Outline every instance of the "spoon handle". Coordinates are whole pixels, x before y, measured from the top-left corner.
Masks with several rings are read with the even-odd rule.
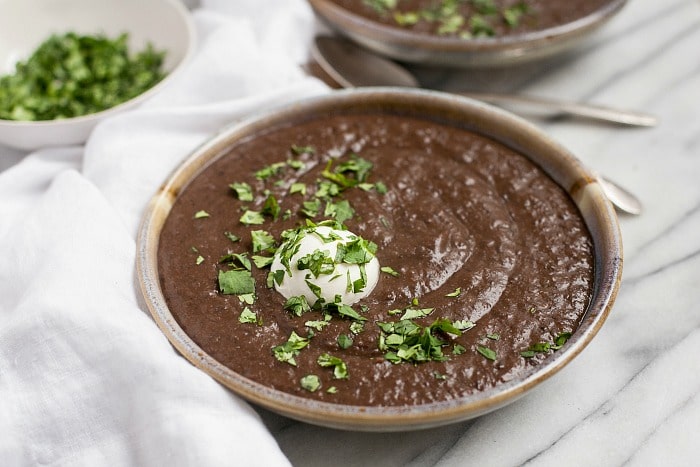
[[[615,109],[608,107],[530,96],[465,92],[459,92],[458,94],[494,104],[513,105],[526,108],[540,112],[544,111],[551,116],[567,115],[583,117],[626,125],[651,127],[657,125],[657,118],[651,115],[634,111]]]

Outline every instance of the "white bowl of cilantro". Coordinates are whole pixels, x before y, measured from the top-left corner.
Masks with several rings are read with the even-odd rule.
[[[195,35],[194,26],[188,11],[179,0],[0,0],[0,85],[0,144],[32,151],[41,147],[82,144],[100,120],[138,105],[165,86],[193,53]]]

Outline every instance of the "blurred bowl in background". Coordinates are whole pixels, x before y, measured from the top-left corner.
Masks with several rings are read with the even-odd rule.
[[[76,0],[0,0],[0,32],[0,75],[14,74],[14,66],[19,61],[26,60],[38,46],[53,34],[64,34],[70,32],[82,35],[104,35],[110,39],[114,39],[123,33],[128,33],[128,46],[131,53],[143,50],[149,42],[158,50],[166,51],[162,70],[167,74],[160,82],[141,94],[125,102],[105,110],[79,117],[41,121],[26,121],[0,120],[0,144],[26,150],[32,150],[48,146],[81,144],[85,141],[96,124],[105,118],[136,106],[163,88],[183,66],[193,53],[195,40],[195,28],[189,12],[179,0],[116,0],[112,1]]]
[[[591,11],[586,10],[580,17],[554,26],[491,37],[460,38],[454,35],[441,35],[418,32],[392,24],[390,20],[371,19],[364,14],[359,14],[361,6],[352,11],[331,0],[308,0],[318,18],[333,30],[375,52],[393,59],[418,64],[471,68],[508,66],[542,59],[569,51],[602,26],[623,8],[627,0],[606,0]],[[362,5],[361,0],[357,0],[357,5]]]

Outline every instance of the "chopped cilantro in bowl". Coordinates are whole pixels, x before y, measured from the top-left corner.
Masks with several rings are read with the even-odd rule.
[[[72,32],[53,36],[43,42],[28,59],[17,64],[15,73],[0,77],[0,120],[39,121],[73,118],[98,112],[123,103],[143,93],[162,80],[165,74],[162,68],[166,51],[156,50],[150,43],[142,50],[132,54],[127,45],[128,34],[124,33],[113,39],[102,35],[82,35]]]
[[[23,109],[15,110],[17,116],[31,112],[33,119],[11,119],[1,114],[8,111],[7,96],[0,98],[0,145],[27,151],[33,151],[41,148],[85,144],[96,125],[105,119],[134,108],[163,90],[181,74],[194,56],[197,40],[196,29],[192,15],[182,2],[171,0],[60,0],[60,9],[46,8],[46,0],[0,0],[2,11],[0,18],[0,31],[4,31],[0,45],[0,80],[13,82],[12,100],[19,86],[29,86],[24,79],[17,83],[15,64],[20,61],[27,65],[30,55],[54,34],[61,39],[73,32],[78,37],[89,36],[96,40],[100,37],[112,43],[106,45],[108,66],[102,61],[102,73],[113,77],[131,73],[136,81],[119,87],[120,94],[108,90],[97,96],[102,104],[126,91],[122,100],[108,108],[83,106],[80,113],[67,114],[63,117],[47,115],[41,116],[41,111],[22,101]],[[130,65],[120,71],[113,65],[115,44],[123,34],[128,34],[125,41],[129,49],[127,55]],[[144,77],[150,74],[155,60],[161,60],[160,77],[149,86],[143,83]],[[80,92],[100,94],[92,89],[95,79],[89,77],[88,81],[80,81]],[[40,102],[46,102],[47,96],[37,93],[31,96]],[[65,72],[63,77],[75,78],[72,73],[81,71],[72,68],[70,72]],[[73,86],[61,83],[61,92],[67,92]],[[82,68],[73,55],[71,61],[72,67]],[[52,98],[60,92],[54,88]],[[66,99],[73,97],[69,92]],[[0,83],[0,96],[3,87]],[[52,86],[59,84],[54,80]]]

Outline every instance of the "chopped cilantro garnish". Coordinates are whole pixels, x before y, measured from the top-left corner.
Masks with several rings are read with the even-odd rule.
[[[363,0],[363,3],[371,7],[381,14],[387,11],[396,7],[398,0]]]
[[[301,378],[300,383],[301,387],[306,390],[310,392],[314,392],[320,389],[321,385],[320,378],[316,375],[311,374],[305,376]]]
[[[325,168],[322,173],[323,177],[337,185],[342,190],[348,189],[366,181],[367,177],[373,166],[372,163],[353,154],[351,159],[341,163],[333,170],[331,170],[333,161],[329,160]]]
[[[227,231],[223,234],[232,242],[236,242],[240,241],[240,237],[237,236],[230,232]]]
[[[476,326],[476,324],[468,320],[458,320],[453,323],[453,324],[456,328],[462,331],[466,331]]]
[[[197,211],[194,215],[194,218],[197,219],[206,218],[210,217],[210,214],[207,212],[203,210],[199,210],[201,211]]]
[[[425,7],[408,11],[404,5],[401,9],[397,8],[397,0],[364,0],[365,4],[371,7],[383,18],[393,20],[396,25],[407,28],[415,28],[419,22],[427,23],[439,35],[450,35],[466,39],[496,35],[496,26],[504,24],[511,28],[517,27],[520,23],[523,16],[531,12],[524,0],[517,3],[511,2],[501,7],[493,0],[435,0]]]
[[[563,332],[559,334],[558,334],[552,347],[553,350],[557,350],[561,348],[570,338],[572,336],[572,332]]]
[[[149,42],[141,52],[132,55],[128,48],[129,36],[125,33],[113,39],[103,35],[82,35],[72,32],[63,34],[54,34],[44,41],[27,60],[16,64],[14,74],[0,76],[0,119],[32,121],[70,118],[90,114],[110,108],[141,94],[159,82],[165,76],[162,68],[165,52],[154,49]]]
[[[329,312],[338,314],[339,316],[348,318],[359,321],[366,321],[366,318],[362,316],[349,305],[338,303],[329,303],[325,305],[325,309]]]
[[[539,342],[532,344],[529,348],[525,350],[520,353],[522,357],[528,358],[532,358],[538,353],[546,353],[551,350],[555,351],[560,349],[568,340],[572,334],[569,332],[562,332],[556,336],[554,343],[550,342]]]
[[[522,16],[529,12],[529,8],[526,3],[524,1],[505,9],[503,12],[503,18],[507,25],[513,28],[517,27],[520,22]]]
[[[261,214],[266,215],[272,217],[275,221],[279,216],[280,212],[280,208],[277,199],[271,194],[267,196],[261,211]]]
[[[299,170],[303,169],[306,166],[304,162],[296,160],[288,160],[287,162],[287,166],[291,167],[292,169]]]
[[[240,222],[245,225],[259,225],[264,223],[264,219],[263,215],[259,212],[250,210],[246,210],[240,218]]]
[[[329,321],[324,319],[325,320],[321,320],[305,321],[304,325],[317,331],[320,331],[324,329],[329,323]]]
[[[284,309],[292,313],[297,316],[301,316],[302,314],[307,312],[311,310],[311,309],[305,296],[303,294],[298,296],[293,296],[288,298],[284,305]]]
[[[221,257],[219,260],[220,263],[226,263],[230,266],[239,269],[243,268],[249,271],[251,270],[251,265],[250,261],[247,257],[246,253],[239,254],[237,253],[230,253]]]
[[[294,357],[298,355],[300,351],[309,344],[309,339],[297,335],[296,332],[292,331],[287,341],[282,345],[277,346],[272,349],[274,356],[281,362],[287,363],[293,366],[296,366],[296,361]]]
[[[395,277],[399,277],[399,273],[392,268],[388,266],[383,266],[385,267],[380,267],[380,271]]]
[[[289,193],[292,194],[298,193],[305,197],[306,193],[306,184],[304,183],[296,182],[291,185],[289,189]]]
[[[246,304],[250,305],[254,304],[255,300],[256,297],[254,293],[245,293],[247,294],[242,294],[238,295],[239,301]]]
[[[252,258],[253,262],[257,268],[262,269],[272,264],[274,260],[274,257],[269,257],[257,255],[253,255]]]
[[[235,192],[237,196],[240,201],[253,201],[254,200],[252,189],[250,185],[244,182],[236,182],[229,185],[230,188]]]
[[[196,265],[198,265],[202,264],[205,260],[205,259],[202,255],[198,255],[196,259]]]
[[[322,294],[322,288],[312,282],[311,281],[311,275],[307,275],[305,279],[305,282],[311,291],[314,295],[319,301],[323,299]]]
[[[225,294],[231,294],[238,295],[254,293],[255,289],[255,283],[250,271],[242,269],[241,269],[227,271],[219,270],[218,279],[220,291]]]
[[[454,291],[449,293],[444,296],[448,297],[458,297],[461,295],[462,291],[460,287],[457,287]]]
[[[493,350],[485,346],[481,345],[477,345],[476,348],[478,352],[479,353],[486,358],[490,360],[495,361],[497,358],[497,353]]]
[[[325,216],[333,218],[340,223],[343,223],[347,220],[352,218],[355,211],[347,200],[342,200],[337,202],[327,202],[324,213]]]
[[[300,212],[304,215],[310,218],[316,217],[318,215],[321,208],[321,204],[320,200],[317,199],[313,200],[307,200],[302,203],[302,208]]]
[[[261,324],[256,313],[251,310],[246,306],[241,313],[239,317],[239,322],[244,323],[257,324]]]
[[[343,360],[337,357],[324,353],[318,357],[317,362],[321,367],[333,367],[334,379],[348,379],[348,372],[346,364]]]
[[[254,230],[250,231],[253,248],[253,252],[256,253],[270,250],[274,249],[275,243],[275,239],[269,232],[262,230]]]
[[[313,252],[297,260],[297,268],[300,270],[308,270],[317,278],[323,274],[331,274],[335,269],[336,265],[334,261],[330,256],[329,252],[325,250],[318,250],[318,249]]]
[[[428,326],[424,327],[410,320],[402,320],[397,322],[377,323],[382,331],[380,336],[379,349],[385,351],[385,358],[393,363],[409,362],[416,363],[431,361],[442,361],[447,359],[441,349],[449,343],[435,334],[439,331],[459,336],[461,332],[453,326],[449,320],[441,319],[434,322]]]
[[[341,349],[348,349],[353,343],[353,338],[345,334],[340,334],[337,339],[338,344]]]
[[[318,184],[317,189],[314,196],[319,199],[325,199],[332,198],[340,194],[340,189],[338,185],[332,182],[328,181],[320,181]]]
[[[279,163],[274,163],[267,166],[255,172],[255,177],[259,180],[265,180],[271,177],[276,175],[286,166],[286,162],[277,162]]]
[[[400,318],[401,320],[412,319],[422,318],[428,316],[435,308],[426,308],[422,309],[412,308],[407,308],[404,313]]]
[[[377,245],[370,241],[364,239],[360,237],[356,237],[356,239],[337,244],[337,249],[335,261],[350,264],[365,264],[370,262],[374,257],[377,249]]]
[[[309,153],[307,154],[311,154],[315,153],[315,148],[312,146],[304,146],[292,145],[290,149],[294,155],[299,155]]]
[[[285,272],[284,270],[278,270],[271,273],[272,279],[273,280],[275,284],[280,285],[282,284],[284,278]]]

